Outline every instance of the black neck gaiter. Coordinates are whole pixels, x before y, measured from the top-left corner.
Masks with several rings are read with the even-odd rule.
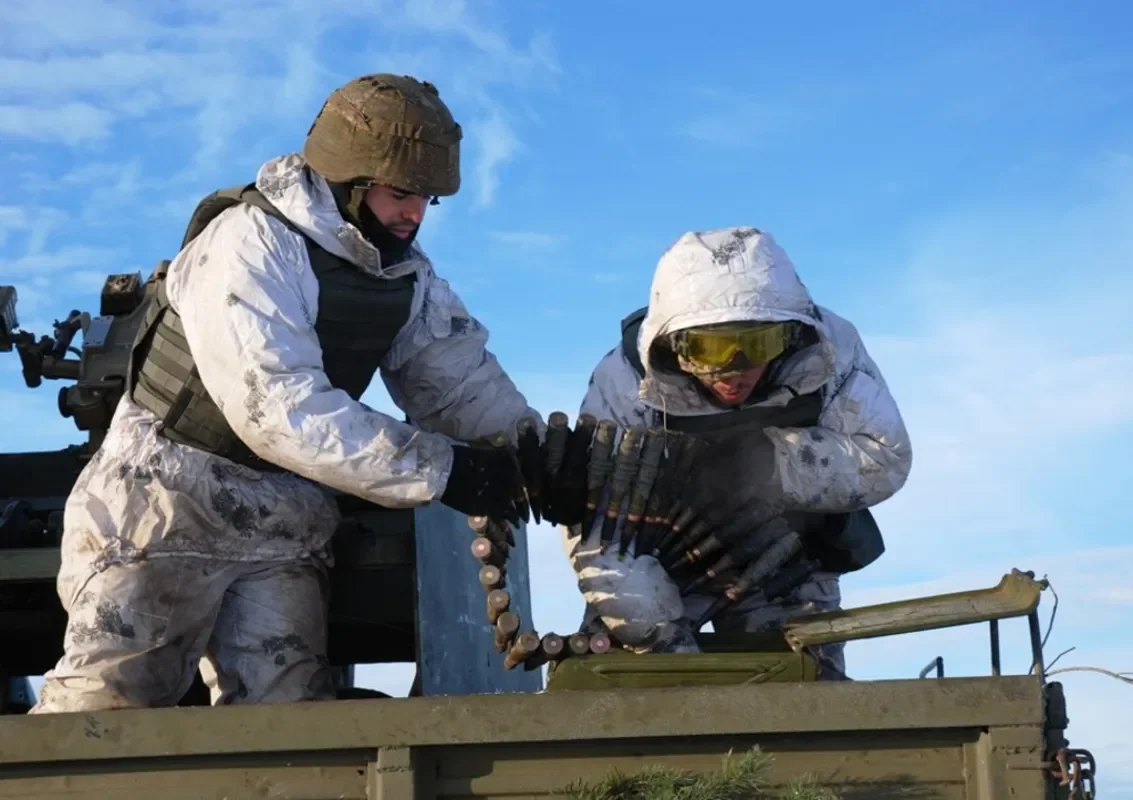
[[[392,266],[404,260],[420,228],[415,228],[412,235],[404,239],[393,234],[374,214],[364,201],[365,189],[356,188],[349,184],[329,184],[338,209],[345,220],[357,227],[362,234],[380,253],[383,267]]]

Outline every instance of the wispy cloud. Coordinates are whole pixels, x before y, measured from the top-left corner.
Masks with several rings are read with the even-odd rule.
[[[481,208],[491,205],[494,199],[500,182],[499,173],[502,166],[514,157],[521,145],[510,123],[506,121],[500,109],[493,109],[489,117],[478,122],[474,129],[474,136],[478,146],[479,155],[475,164],[473,173],[476,183],[476,206]]]
[[[566,241],[563,235],[531,231],[495,231],[490,234],[491,238],[500,243],[508,246],[531,249],[552,249],[560,246]]]
[[[105,140],[110,134],[114,115],[109,111],[83,102],[65,102],[55,106],[29,105],[0,105],[0,134],[44,142],[57,142],[72,146]]]
[[[431,36],[435,58],[418,64],[419,76],[433,81],[462,114],[473,150],[471,180],[478,205],[489,205],[497,194],[499,167],[518,152],[522,141],[507,117],[507,87],[531,87],[560,72],[550,39],[539,33],[519,49],[498,29],[485,23],[461,0],[431,0],[427,3],[385,2],[365,8],[352,3],[297,0],[266,0],[253,9],[210,1],[196,5],[193,15],[175,25],[163,5],[87,4],[73,15],[25,4],[6,4],[0,18],[12,44],[0,67],[0,133],[37,142],[82,147],[101,143],[128,123],[136,136],[167,137],[166,152],[176,152],[191,137],[190,157],[177,177],[182,182],[220,172],[221,154],[236,152],[289,128],[295,133],[287,138],[297,146],[326,92],[355,74],[374,71],[373,62],[342,57],[341,47],[334,47],[338,70],[325,66],[325,44],[333,38]],[[358,65],[344,75],[342,65],[354,59]],[[402,62],[387,67],[396,72],[408,71]],[[264,156],[279,148],[261,142]]]
[[[730,148],[746,148],[763,144],[766,136],[782,129],[785,115],[783,109],[751,98],[724,95],[718,92],[711,92],[709,101],[704,103],[710,110],[698,113],[680,124],[679,131],[685,136],[704,144]]]

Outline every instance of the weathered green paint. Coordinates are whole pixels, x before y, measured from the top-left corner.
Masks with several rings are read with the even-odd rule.
[[[902,634],[1023,616],[1039,606],[1042,585],[1017,569],[1004,577],[996,587],[952,593],[843,610],[805,615],[784,624],[784,635],[791,646],[797,649],[820,644]]]
[[[597,779],[613,766],[628,771],[654,762],[689,769],[715,769],[724,752],[759,746],[774,756],[771,780],[781,784],[802,773],[813,773],[847,800],[902,798],[957,800],[1047,800],[1039,755],[1043,723],[1041,686],[1037,678],[1011,677],[840,683],[787,683],[762,685],[413,698],[264,706],[141,710],[8,718],[0,723],[0,798],[90,798],[107,796],[349,798],[543,798],[572,781]]]
[[[816,674],[815,662],[807,655],[790,652],[680,653],[651,654],[647,657],[625,652],[612,652],[602,655],[571,658],[556,665],[549,673],[547,690],[562,690],[734,685],[792,681],[814,681]]]
[[[169,756],[180,753],[198,755],[450,745],[680,736],[717,736],[754,733],[796,734],[841,731],[938,729],[1042,724],[1042,685],[1034,676],[861,682],[782,683],[761,685],[409,698],[276,705],[126,710],[13,717],[0,721],[0,774],[12,764]]]

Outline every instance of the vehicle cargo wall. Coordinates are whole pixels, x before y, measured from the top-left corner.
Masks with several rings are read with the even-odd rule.
[[[782,781],[810,771],[836,787],[847,800],[905,798],[952,800],[1043,800],[1045,780],[1040,769],[1042,702],[1039,682],[1024,678],[993,678],[603,691],[337,702],[237,708],[191,708],[12,718],[0,724],[0,798],[160,797],[164,798],[255,797],[320,798],[544,798],[576,779],[598,779],[613,765],[628,770],[652,762],[696,769],[715,769],[728,749],[742,750],[758,744],[774,756],[773,777]]]

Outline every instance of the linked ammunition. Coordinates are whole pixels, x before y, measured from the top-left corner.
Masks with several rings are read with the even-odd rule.
[[[496,546],[488,539],[484,537],[478,537],[471,544],[470,549],[474,557],[485,564],[502,568],[506,560],[506,551]]]
[[[744,570],[739,579],[725,590],[723,595],[703,614],[696,624],[697,629],[702,626],[720,611],[739,602],[754,588],[758,591],[758,587],[767,580],[770,575],[779,569],[802,550],[802,537],[797,531],[791,531],[770,546]]]
[[[751,526],[744,518],[726,527],[721,533],[720,538],[731,544],[730,549],[702,573],[681,587],[681,595],[690,594],[719,576],[735,568],[743,569],[773,543],[785,535],[790,528],[787,522],[781,517],[776,517],[762,525],[749,535],[743,535]]]
[[[503,570],[496,566],[488,564],[484,564],[480,569],[478,575],[478,579],[481,585],[488,591],[495,589],[502,588],[504,576]]]
[[[496,589],[489,592],[486,597],[487,613],[488,619],[491,624],[496,624],[500,616],[509,609],[510,603],[510,592],[500,589]]]
[[[549,633],[542,637],[541,646],[542,651],[546,654],[549,660],[555,660],[566,654],[566,643],[563,637],[553,633]]]
[[[589,645],[589,652],[595,654],[602,654],[607,653],[611,649],[612,643],[610,638],[607,634],[599,632],[590,636]]]
[[[582,534],[584,538],[588,535],[593,524],[597,507],[600,502],[613,466],[612,457],[617,426],[613,420],[603,419],[598,424],[590,454],[589,467],[587,473],[587,495],[585,516],[583,521]]]
[[[640,461],[640,454],[638,448],[644,436],[644,428],[634,426],[626,429],[619,443],[609,484],[609,490],[601,534],[601,541],[603,545],[611,541],[623,504],[636,478]]]
[[[567,484],[581,486],[587,486],[587,475],[592,442],[596,431],[597,421],[593,415],[584,413],[579,415],[574,430],[568,438],[566,450],[564,454],[560,475]]]
[[[655,544],[659,544],[660,530],[665,515],[672,504],[674,487],[674,477],[686,436],[678,432],[664,432],[665,444],[656,484],[650,496],[645,515],[644,522],[635,551],[637,555],[651,554]]]
[[[674,523],[678,514],[682,509],[682,496],[689,481],[696,461],[706,446],[705,441],[688,435],[681,450],[679,460],[674,466],[671,481],[671,492],[670,505],[659,525],[659,539],[652,549],[653,557],[661,559],[681,531]]]
[[[570,433],[567,414],[557,410],[549,415],[545,437],[545,473],[553,479],[557,478],[563,465]]]
[[[652,427],[645,431],[645,439],[641,449],[640,464],[631,495],[626,518],[622,530],[619,543],[619,557],[624,558],[637,533],[638,527],[645,516],[648,506],[652,499],[652,492],[657,481],[665,442],[665,432],[662,428]]]
[[[543,498],[542,481],[542,464],[541,449],[534,417],[524,415],[517,424],[518,459],[526,490],[526,498],[535,522],[539,523],[541,519]]]
[[[500,614],[495,623],[494,636],[494,641],[497,652],[502,653],[506,651],[519,628],[520,624],[520,618],[515,612],[507,611]]]
[[[670,572],[687,560],[690,564],[696,560],[697,556],[687,557],[695,552],[713,552],[721,546],[719,540],[711,534],[711,524],[703,519],[697,519],[685,530],[680,517],[674,524],[672,529],[675,535],[671,539],[669,548],[662,553],[661,558],[664,567]]]
[[[527,498],[527,491],[524,484],[522,469],[519,462],[516,451],[511,445],[508,436],[502,432],[491,436],[488,440],[491,446],[504,450],[512,460],[515,470],[516,480],[512,490],[513,500],[518,511],[518,517],[513,515],[508,521],[517,526],[520,521],[529,522],[531,517],[529,504]]]
[[[511,670],[538,652],[540,647],[540,638],[536,633],[528,631],[518,636],[505,656],[504,663],[505,669]]]
[[[486,517],[476,516],[470,516],[467,523],[478,536],[486,537],[499,547],[505,548],[515,546],[514,534],[511,526],[502,520],[493,520]]]
[[[745,558],[741,566],[785,533],[789,526],[780,518],[773,518],[770,522],[761,524],[762,517],[759,513],[735,517],[723,525],[714,529],[704,520],[698,520],[671,550],[665,554],[667,570],[671,573],[679,567],[695,566],[718,551],[734,549],[741,542],[750,545],[752,555]],[[748,535],[754,529],[755,535]]]
[[[552,633],[544,636],[539,642],[537,651],[526,658],[523,663],[525,671],[532,671],[541,667],[551,661],[561,660],[566,655],[564,639]]]
[[[590,647],[590,637],[582,632],[578,632],[568,637],[567,646],[571,654],[579,656],[588,654]]]

